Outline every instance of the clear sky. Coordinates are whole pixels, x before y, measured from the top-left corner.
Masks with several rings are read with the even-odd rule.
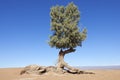
[[[49,37],[50,33],[51,35],[50,26],[50,15],[49,15],[51,7],[57,5],[62,5],[66,6],[69,2],[73,2],[77,5],[79,9],[81,14],[80,21],[79,25],[81,28],[86,27],[88,31],[87,38],[83,43],[83,47],[77,47],[75,52],[65,56],[65,61],[71,65],[74,66],[99,66],[116,65],[120,65],[120,0],[0,0],[0,67],[22,67],[31,64],[37,64],[46,66],[50,65],[54,65],[57,61],[59,49],[53,48],[52,48],[48,45]]]

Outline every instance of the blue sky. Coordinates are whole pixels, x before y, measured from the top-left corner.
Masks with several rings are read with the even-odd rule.
[[[88,31],[87,38],[83,43],[83,47],[77,47],[75,52],[65,56],[65,61],[69,64],[73,66],[99,66],[116,65],[120,65],[120,9],[119,0],[0,0],[0,67],[22,67],[31,64],[37,64],[47,66],[51,65],[55,65],[57,61],[59,49],[53,48],[50,47],[47,42],[49,41],[49,35],[51,34],[50,27],[50,15],[49,15],[51,7],[57,5],[62,5],[66,6],[71,1],[75,3],[78,7],[80,11],[81,15],[80,21],[79,25],[81,28],[86,27]]]

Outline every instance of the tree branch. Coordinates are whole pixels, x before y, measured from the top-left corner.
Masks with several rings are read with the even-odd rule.
[[[67,54],[75,51],[77,49],[73,49],[72,47],[67,50],[63,51],[64,54]]]

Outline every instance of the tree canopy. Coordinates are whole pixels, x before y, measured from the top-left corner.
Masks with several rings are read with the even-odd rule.
[[[87,31],[85,28],[82,30],[80,30],[80,28],[78,26],[80,18],[80,13],[76,5],[72,2],[70,3],[66,6],[65,7],[63,6],[53,6],[51,9],[50,15],[51,17],[51,31],[53,31],[53,33],[50,37],[49,45],[52,47],[55,47],[61,49],[70,48],[74,48],[78,46],[82,46],[82,41],[84,41],[86,37]]]

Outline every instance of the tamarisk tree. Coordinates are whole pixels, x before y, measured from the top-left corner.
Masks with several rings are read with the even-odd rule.
[[[52,47],[57,47],[55,48],[60,49],[58,59],[57,66],[56,64],[57,71],[62,72],[64,72],[64,70],[66,67],[68,71],[73,72],[78,72],[79,70],[68,65],[64,60],[64,56],[69,53],[74,52],[75,52],[76,49],[74,49],[78,46],[82,46],[82,40],[83,42],[86,38],[86,36],[87,32],[85,28],[81,30],[80,29],[78,26],[80,18],[80,13],[76,5],[72,2],[70,3],[66,6],[54,6],[52,7],[50,12],[51,20],[51,30],[53,33],[50,37],[49,45]]]

